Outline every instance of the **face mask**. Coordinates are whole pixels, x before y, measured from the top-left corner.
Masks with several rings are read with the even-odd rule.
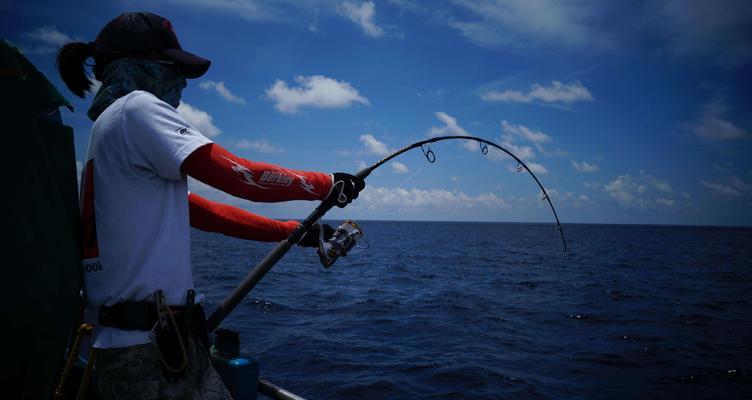
[[[117,99],[135,90],[146,90],[177,109],[180,102],[182,89],[186,87],[186,80],[178,71],[175,66],[160,60],[152,60],[128,58],[123,58],[115,61],[106,67],[102,74],[104,78],[100,87],[87,114],[90,119],[94,120]]]

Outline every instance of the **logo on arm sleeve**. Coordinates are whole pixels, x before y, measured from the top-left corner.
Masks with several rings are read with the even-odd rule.
[[[240,164],[229,158],[221,156],[232,164],[231,169],[235,172],[241,176],[241,181],[251,186],[257,187],[261,189],[270,189],[255,182],[253,172],[244,166]]]

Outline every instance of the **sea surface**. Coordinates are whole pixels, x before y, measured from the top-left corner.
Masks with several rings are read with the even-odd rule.
[[[565,253],[557,231],[549,224],[468,223],[363,221],[365,241],[329,269],[322,268],[313,249],[295,248],[281,260],[227,319],[222,326],[240,331],[242,351],[261,360],[261,376],[302,396],[314,399],[614,399],[673,398],[752,399],[752,228],[607,225],[564,225],[569,251]],[[192,237],[195,284],[207,297],[207,313],[211,312],[273,245],[249,242],[193,230]]]

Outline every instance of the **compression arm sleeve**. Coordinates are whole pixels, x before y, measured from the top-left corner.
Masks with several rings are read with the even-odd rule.
[[[182,172],[204,183],[234,196],[253,201],[262,202],[277,202],[293,200],[324,200],[330,192],[333,177],[329,174],[288,169],[272,164],[250,161],[236,156],[217,144],[212,143],[200,147],[188,156],[182,164]]]
[[[277,242],[286,239],[299,224],[297,221],[279,221],[260,216],[238,208],[223,204],[210,201],[191,192],[188,197],[189,201],[189,213],[191,226],[207,232],[215,232],[234,237],[243,239],[260,241]]]

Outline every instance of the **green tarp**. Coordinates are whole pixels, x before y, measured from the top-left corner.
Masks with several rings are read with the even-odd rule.
[[[1,287],[0,315],[3,325],[3,398],[50,398],[63,361],[66,344],[72,331],[80,301],[79,294],[82,282],[79,240],[79,227],[76,165],[72,129],[60,123],[59,107],[70,105],[49,82],[19,51],[4,40],[0,40],[0,108],[4,180],[2,220],[8,221],[4,242],[5,253]]]

